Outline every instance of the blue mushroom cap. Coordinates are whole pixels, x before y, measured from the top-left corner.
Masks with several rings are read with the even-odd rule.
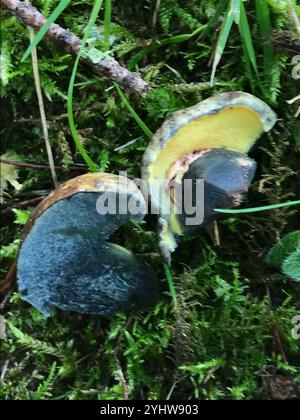
[[[142,220],[143,214],[132,215],[128,214],[99,214],[96,209],[97,200],[101,194],[96,192],[79,192],[71,196],[56,202],[39,216],[22,244],[19,254],[17,268],[18,287],[22,298],[34,306],[47,316],[51,315],[54,307],[66,310],[95,315],[108,315],[121,311],[128,311],[146,308],[158,299],[158,282],[150,267],[133,254],[122,247],[106,241],[117,228],[131,219]],[[126,199],[131,199],[129,194]]]
[[[254,176],[256,168],[256,162],[245,154],[227,149],[212,149],[192,163],[183,178],[183,191],[184,189],[184,180],[191,180],[191,191],[193,206],[200,205],[203,203],[196,203],[195,193],[196,181],[200,179],[204,179],[204,217],[201,226],[213,220],[223,217],[220,213],[215,212],[215,208],[230,208],[240,205],[246,194]],[[186,214],[180,215],[180,220],[186,231],[192,230],[200,226],[195,226],[191,227],[186,225]]]

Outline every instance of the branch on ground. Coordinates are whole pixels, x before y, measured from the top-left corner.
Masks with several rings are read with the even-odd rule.
[[[132,72],[121,66],[117,61],[112,58],[107,59],[105,58],[96,62],[85,55],[84,57],[81,57],[81,61],[88,65],[94,72],[120,84],[122,86],[141,96],[145,96],[149,88],[149,84],[142,79],[138,73]],[[28,26],[38,31],[45,23],[47,18],[44,16],[33,6],[17,0],[0,0],[1,5],[13,12],[13,13],[23,25]],[[60,48],[74,56],[78,54],[81,43],[80,39],[73,33],[54,23],[50,27],[45,36],[59,46]]]

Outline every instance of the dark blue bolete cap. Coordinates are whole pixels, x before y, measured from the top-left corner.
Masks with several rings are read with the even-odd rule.
[[[39,215],[25,239],[20,249],[17,266],[18,287],[22,298],[34,306],[47,316],[51,315],[53,308],[58,308],[81,313],[97,315],[109,315],[121,311],[132,311],[144,309],[155,303],[158,297],[158,282],[150,267],[139,258],[121,246],[106,241],[118,227],[132,219],[139,221],[143,218],[143,214],[100,214],[97,210],[97,200],[102,193],[95,192],[78,192],[53,203]],[[131,196],[129,193],[125,198],[130,200]]]
[[[192,186],[191,190],[193,206],[202,205],[203,203],[196,203],[196,196],[195,191],[196,185],[196,181],[200,179],[204,180],[204,217],[201,225],[205,224],[213,220],[224,217],[224,216],[214,210],[217,208],[231,208],[240,205],[246,194],[254,176],[256,168],[256,162],[245,154],[226,149],[214,149],[209,151],[192,163],[183,178],[183,190],[185,180],[192,180]],[[186,215],[182,214],[179,219],[186,230],[192,230],[200,226],[186,226]]]

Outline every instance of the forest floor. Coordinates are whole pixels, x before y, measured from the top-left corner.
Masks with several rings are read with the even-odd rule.
[[[58,311],[53,317],[47,318],[21,299],[16,289],[4,300],[0,322],[1,348],[1,399],[192,399],[282,399],[299,397],[300,375],[300,340],[293,334],[294,322],[300,311],[300,284],[288,277],[279,267],[268,264],[267,253],[285,235],[300,230],[298,206],[257,213],[242,214],[219,222],[220,246],[215,246],[213,237],[204,229],[182,239],[174,255],[171,273],[176,292],[177,305],[175,309],[157,246],[156,219],[148,216],[140,225],[129,224],[121,228],[115,239],[143,257],[154,269],[160,281],[162,292],[161,300],[152,309],[136,314],[119,314],[109,317],[92,317]],[[250,33],[245,33],[245,21],[234,21],[216,73],[214,85],[210,86],[211,64],[221,27],[229,12],[224,1],[136,0],[114,0],[108,45],[111,53],[126,67],[138,72],[153,87],[144,99],[126,90],[126,98],[145,124],[154,133],[171,112],[193,105],[210,96],[229,90],[238,90],[252,93],[267,102],[278,115],[278,122],[273,130],[259,139],[249,155],[257,161],[258,170],[244,207],[253,207],[294,200],[300,197],[300,122],[295,115],[299,104],[286,102],[299,95],[299,81],[294,78],[300,50],[293,18],[285,2],[244,2]],[[27,201],[48,193],[53,189],[34,86],[31,60],[20,61],[29,41],[28,30],[3,8],[1,27],[1,116],[2,158],[17,161],[15,166],[3,164],[1,172],[2,210],[1,239],[1,275],[5,274],[16,258],[24,223],[36,203]],[[92,73],[87,67],[80,65],[76,78],[73,102],[75,120],[82,144],[101,171],[116,173],[126,170],[130,178],[140,176],[141,158],[149,140],[126,107],[111,81]],[[59,183],[85,172],[78,164],[84,163],[74,144],[68,123],[66,99],[74,59],[43,39],[38,47],[38,60],[51,144]],[[69,4],[57,22],[81,38],[95,0],[85,0]],[[103,11],[101,11],[88,45],[103,48]],[[32,2],[47,17],[58,2],[52,0]],[[46,169],[20,166],[18,162],[46,165]],[[184,39],[175,37],[183,34],[192,34]],[[292,2],[296,15],[300,9]]]

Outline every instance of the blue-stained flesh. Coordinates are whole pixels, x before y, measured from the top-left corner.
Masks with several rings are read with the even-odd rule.
[[[192,189],[191,193],[193,200],[193,206],[196,206],[195,195],[196,180],[200,179],[204,179],[204,217],[202,225],[224,216],[214,210],[217,208],[230,208],[238,205],[242,202],[255,174],[256,166],[256,162],[245,154],[227,149],[214,149],[209,151],[192,163],[183,178],[183,181],[188,179],[192,180]],[[190,227],[185,224],[186,214],[180,216],[180,220],[186,230],[192,230],[200,226],[194,226]]]
[[[108,315],[121,311],[128,311],[146,308],[157,300],[158,294],[158,283],[151,269],[140,259],[124,248],[106,241],[118,227],[130,220],[141,220],[143,215],[118,214],[114,215],[109,214],[101,215],[96,211],[96,202],[100,193],[81,192],[57,202],[45,211],[36,221],[21,247],[18,259],[17,273],[19,290],[22,298],[34,306],[47,316],[51,315],[54,307],[75,312],[98,315]]]

